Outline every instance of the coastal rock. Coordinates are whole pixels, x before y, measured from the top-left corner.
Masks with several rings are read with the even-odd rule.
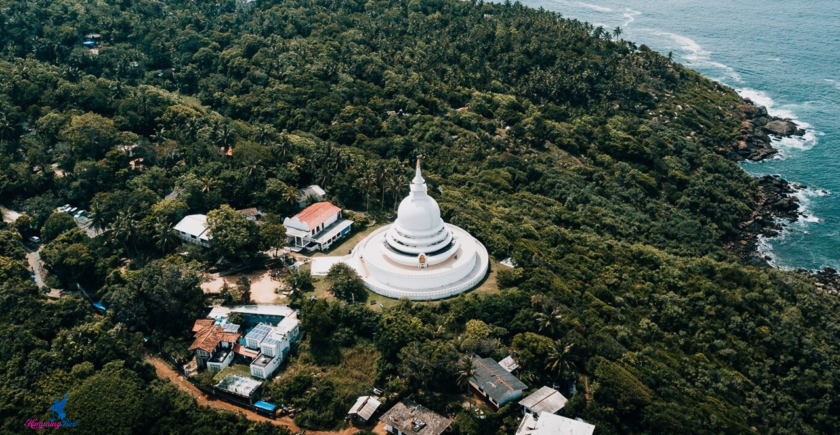
[[[785,137],[794,135],[799,130],[796,125],[793,121],[776,119],[767,123],[767,124],[762,127],[767,134],[772,134],[781,137]]]
[[[798,189],[779,176],[769,176],[759,177],[759,195],[756,207],[750,218],[741,223],[736,242],[730,244],[727,248],[738,256],[744,264],[763,266],[770,266],[769,259],[757,251],[758,236],[767,237],[774,237],[780,235],[782,228],[780,221],[796,221],[800,216],[800,207],[799,200],[792,194]]]

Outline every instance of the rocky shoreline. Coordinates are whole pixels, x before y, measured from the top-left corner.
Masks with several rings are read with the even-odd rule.
[[[736,254],[744,264],[770,267],[770,259],[757,250],[760,239],[778,236],[782,230],[782,222],[795,222],[801,216],[799,200],[793,195],[797,189],[805,187],[794,185],[778,176],[768,176],[758,178],[758,195],[756,207],[751,215],[741,223],[740,232],[735,242],[728,244],[726,248]],[[772,158],[778,151],[771,145],[773,137],[782,138],[805,134],[790,120],[771,116],[765,107],[756,105],[750,99],[744,99],[744,103],[738,107],[738,116],[741,121],[740,138],[730,149],[718,150],[732,160],[740,162],[745,160],[756,161]]]
[[[780,235],[785,222],[796,222],[802,215],[799,201],[795,195],[796,191],[807,188],[803,185],[791,183],[777,175],[766,175],[758,179],[758,199],[756,208],[748,219],[742,222],[737,240],[724,247],[737,255],[743,264],[771,267],[771,259],[758,251],[758,244],[761,238],[770,238]],[[778,151],[771,145],[773,138],[781,138],[805,135],[805,131],[797,126],[792,120],[771,116],[765,107],[756,105],[748,98],[738,109],[741,120],[741,136],[735,145],[729,150],[719,150],[729,158],[735,161],[759,161],[774,157]],[[827,267],[822,270],[816,271],[801,269],[796,271],[814,277],[818,289],[833,294],[840,294],[840,274],[834,269]]]

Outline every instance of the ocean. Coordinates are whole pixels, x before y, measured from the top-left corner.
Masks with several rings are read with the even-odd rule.
[[[808,132],[803,138],[787,138],[773,143],[780,152],[775,159],[754,163],[743,163],[741,167],[752,175],[779,174],[788,181],[808,186],[797,193],[805,216],[797,222],[788,225],[779,237],[759,241],[759,249],[770,258],[773,265],[783,269],[820,269],[827,266],[840,270],[840,1],[822,0],[776,0],[750,1],[714,0],[664,0],[660,1],[610,0],[584,2],[564,0],[522,0],[523,5],[559,12],[565,17],[586,21],[611,31],[618,27],[622,30],[621,38],[644,44],[662,53],[672,52],[675,60],[712,79],[736,89],[741,95],[767,107],[771,115],[791,118]]]

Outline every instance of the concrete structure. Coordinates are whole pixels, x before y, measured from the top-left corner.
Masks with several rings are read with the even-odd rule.
[[[207,216],[199,213],[194,215],[189,215],[185,217],[175,225],[174,229],[179,237],[182,241],[206,247],[210,247],[211,239],[206,222]]]
[[[481,358],[474,355],[473,360],[474,373],[470,380],[470,386],[473,392],[483,398],[487,403],[489,407],[495,411],[504,405],[523,396],[523,391],[528,388],[527,386],[498,363],[490,358]]]
[[[286,228],[288,238],[291,249],[298,251],[303,249],[320,250],[328,249],[334,242],[348,233],[352,228],[352,221],[343,218],[341,209],[328,202],[319,202],[306,208],[296,215],[290,218],[286,218],[283,223]]]
[[[392,224],[373,232],[356,246],[351,254],[342,260],[357,271],[371,291],[392,298],[407,298],[415,300],[428,300],[446,298],[473,288],[483,280],[489,269],[489,256],[485,247],[462,228],[443,222],[438,204],[428,193],[418,160],[415,176],[410,186],[410,193],[400,204],[396,221]],[[314,261],[313,269],[318,268]]]
[[[536,417],[529,413],[525,414],[517,430],[516,435],[593,435],[595,426],[579,420],[575,420],[545,412]]]
[[[250,327],[262,323],[266,323],[270,325],[276,325],[282,322],[286,318],[296,314],[296,311],[287,305],[279,304],[266,304],[262,305],[243,305],[227,307],[221,306],[213,308],[206,317],[213,319],[223,319],[228,318],[231,313],[238,313],[242,315],[244,327]]]
[[[318,185],[311,185],[299,190],[298,203],[299,208],[303,208],[307,206],[310,199],[314,199],[314,202],[320,202],[324,200],[326,192]]]
[[[367,424],[381,404],[375,397],[369,396],[360,396],[350,410],[348,414],[354,423],[363,424]]]
[[[216,388],[223,391],[247,400],[252,404],[255,402],[256,395],[263,382],[241,376],[233,375],[224,379],[216,385]]]
[[[420,405],[410,401],[406,400],[398,403],[384,414],[378,419],[385,424],[385,429],[388,433],[396,435],[439,435],[450,428],[452,421]]]
[[[555,414],[561,410],[565,405],[568,400],[561,393],[554,389],[546,386],[544,386],[518,403],[523,407],[523,413],[529,413],[534,416],[538,416],[544,412],[551,414]]]
[[[225,322],[223,327],[222,322],[218,322],[212,319],[200,319],[195,322],[192,330],[195,335],[194,343],[190,346],[189,350],[194,351],[197,364],[199,368],[208,368],[211,370],[218,371],[227,366],[232,362],[234,354],[233,349],[237,342],[240,336],[238,332],[239,326]]]
[[[293,312],[290,316],[286,317],[276,326],[260,323],[246,334],[245,341],[247,347],[259,351],[258,355],[254,357],[250,365],[251,375],[256,378],[265,379],[269,378],[290,353],[291,345],[299,339],[300,327],[296,312]]]

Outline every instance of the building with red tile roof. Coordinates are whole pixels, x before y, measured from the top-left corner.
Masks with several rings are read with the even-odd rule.
[[[298,251],[304,248],[321,250],[326,249],[335,241],[351,231],[352,221],[343,218],[341,209],[329,202],[318,202],[307,207],[295,216],[284,219],[284,225],[287,230],[287,236],[292,249]]]
[[[213,370],[220,370],[230,364],[233,358],[233,349],[240,336],[238,332],[238,325],[228,324],[223,326],[217,325],[215,321],[211,319],[199,319],[195,323],[192,329],[195,334],[195,340],[188,350],[195,351],[196,361],[201,369],[207,367]]]

